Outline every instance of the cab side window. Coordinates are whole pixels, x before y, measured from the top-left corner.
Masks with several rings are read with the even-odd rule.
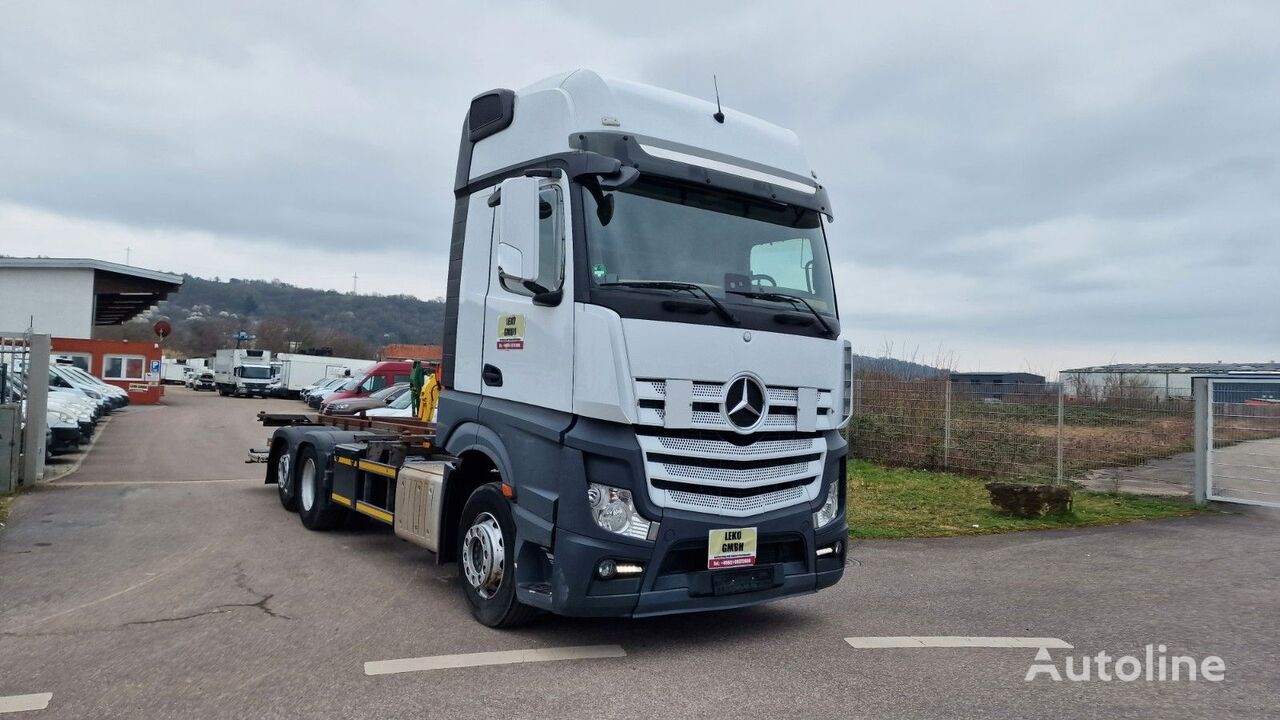
[[[564,283],[564,217],[562,193],[560,186],[555,184],[545,184],[539,194],[540,203],[539,242],[539,262],[540,274],[535,283],[541,289],[535,290],[515,279],[499,275],[499,281],[504,290],[521,296],[532,297],[538,292],[546,292],[558,290]]]

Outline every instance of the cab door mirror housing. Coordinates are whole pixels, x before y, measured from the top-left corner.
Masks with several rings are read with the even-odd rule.
[[[539,277],[539,248],[540,236],[539,179],[535,177],[518,177],[505,180],[500,185],[497,223],[499,231],[498,264],[500,273],[508,277],[523,281],[536,281]]]

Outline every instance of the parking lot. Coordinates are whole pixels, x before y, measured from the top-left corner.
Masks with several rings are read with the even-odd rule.
[[[238,399],[169,388],[163,405],[132,407],[114,417],[76,471],[20,497],[0,538],[0,712],[5,698],[50,692],[47,707],[21,717],[404,717],[794,717],[1081,716],[1148,717],[1271,716],[1280,693],[1280,514],[1260,510],[1087,530],[950,539],[860,542],[843,582],[820,594],[739,611],[639,620],[584,620],[548,617],[520,631],[493,631],[474,622],[460,596],[454,570],[369,522],[328,533],[311,533],[280,507],[274,486],[262,484],[263,466],[243,462],[248,447],[261,447],[268,433],[253,420],[259,409],[298,411],[292,401]],[[1035,648],[926,647],[855,649],[846,637],[1055,638],[1073,647],[1053,655],[1140,655],[1146,644],[1166,644],[1170,654],[1222,657],[1226,665],[1225,682],[1025,682]],[[417,658],[408,668],[471,663],[478,666],[366,675],[366,663]],[[555,660],[556,654],[507,654],[443,660],[438,656],[587,647],[592,659]]]

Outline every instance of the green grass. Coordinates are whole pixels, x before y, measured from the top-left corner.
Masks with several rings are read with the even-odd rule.
[[[993,508],[983,479],[947,473],[890,468],[854,459],[849,465],[849,520],[852,537],[863,538],[938,537],[1091,526],[1191,515],[1202,511],[1186,501],[1096,493],[1077,490],[1074,495],[1073,513],[1063,516],[1036,518],[1019,518],[998,512]]]

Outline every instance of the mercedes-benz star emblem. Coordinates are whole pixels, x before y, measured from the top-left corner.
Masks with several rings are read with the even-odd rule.
[[[733,427],[740,432],[748,432],[753,430],[763,422],[767,409],[767,397],[764,386],[754,377],[747,375],[742,375],[735,378],[728,383],[723,404],[724,416]]]

